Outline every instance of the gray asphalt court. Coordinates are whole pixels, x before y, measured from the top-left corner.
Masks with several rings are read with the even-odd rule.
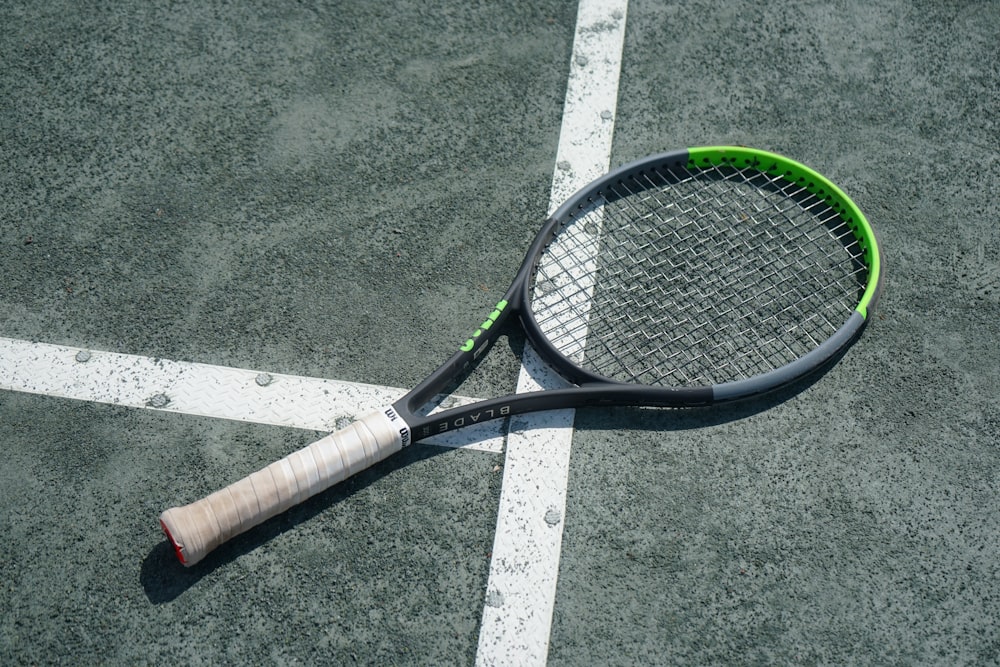
[[[884,290],[865,332],[834,367],[793,390],[727,407],[684,410],[593,408],[575,413],[551,618],[532,621],[548,665],[1000,665],[1000,17],[998,1],[633,2],[605,22],[625,22],[616,111],[591,110],[614,126],[610,165],[685,146],[739,144],[780,152],[825,173],[854,199],[879,233],[887,268]],[[399,388],[412,388],[464,341],[501,297],[548,210],[577,27],[578,2],[179,1],[175,2],[3,2],[0,19],[0,338],[37,351],[53,346],[148,359]],[[504,614],[489,588],[498,511],[504,491],[505,452],[418,444],[235,539],[191,569],[180,566],[156,524],[162,509],[195,500],[315,440],[324,430],[241,421],[166,409],[156,396],[140,407],[55,396],[26,382],[0,393],[0,664],[164,664],[466,665],[491,663],[480,647],[485,609]],[[459,392],[486,398],[515,390],[524,339],[513,329]]]

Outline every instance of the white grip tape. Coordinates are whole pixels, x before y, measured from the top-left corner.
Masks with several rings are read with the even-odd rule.
[[[388,407],[366,415],[343,429],[331,434],[208,496],[191,504],[166,510],[160,516],[161,526],[174,547],[179,560],[187,567],[197,563],[220,544],[380,461],[399,450],[410,441],[409,427],[392,407]]]

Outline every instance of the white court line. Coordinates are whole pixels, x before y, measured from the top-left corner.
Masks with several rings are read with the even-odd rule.
[[[511,417],[499,511],[476,660],[477,666],[545,665],[547,658],[560,556],[574,410],[562,410]],[[550,203],[550,214],[576,190],[608,171],[624,40],[627,0],[580,0],[575,37]],[[517,392],[565,385],[529,347],[525,351]]]
[[[160,359],[19,340],[0,337],[0,389],[132,407],[329,432],[344,426],[356,416],[368,413],[393,402],[406,393],[403,389]],[[499,419],[428,439],[427,443],[500,453],[503,449],[503,422]],[[445,405],[473,402],[470,398],[450,397]]]

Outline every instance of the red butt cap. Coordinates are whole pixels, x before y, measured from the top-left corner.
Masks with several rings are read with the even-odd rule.
[[[187,564],[183,553],[182,546],[176,542],[164,522],[160,521],[161,528],[173,547],[176,555],[181,564],[186,566]]]

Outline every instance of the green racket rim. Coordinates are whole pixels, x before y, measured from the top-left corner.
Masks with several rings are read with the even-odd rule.
[[[852,231],[863,252],[868,271],[865,289],[855,309],[866,320],[869,306],[873,304],[879,291],[881,274],[881,257],[874,230],[858,206],[836,185],[824,176],[805,165],[781,155],[758,149],[738,146],[709,146],[688,148],[688,168],[693,169],[730,165],[737,168],[753,167],[764,173],[796,183],[824,201],[840,215]]]

